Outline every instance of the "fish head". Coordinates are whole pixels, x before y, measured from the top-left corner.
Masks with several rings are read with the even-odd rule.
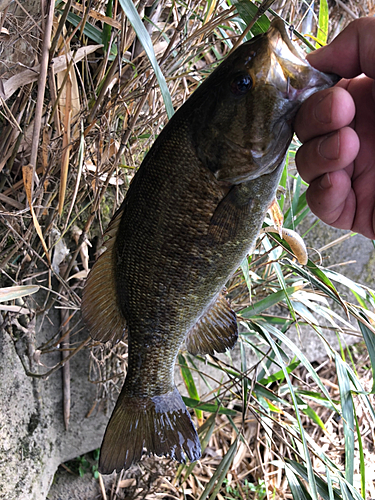
[[[333,85],[340,79],[335,75],[328,75],[313,68],[290,40],[282,21],[278,19],[272,22],[268,31],[255,37],[238,48],[218,67],[196,92],[201,94],[196,98],[195,118],[193,122],[195,141],[199,155],[218,180],[228,184],[238,184],[274,171],[282,162],[293,135],[292,121],[302,102],[315,92]]]

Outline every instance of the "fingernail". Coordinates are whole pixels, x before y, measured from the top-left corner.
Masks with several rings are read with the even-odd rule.
[[[339,132],[333,132],[325,137],[319,144],[319,152],[321,156],[327,160],[337,160],[339,157],[340,143],[339,136]]]
[[[324,124],[328,124],[331,123],[332,93],[333,92],[330,92],[324,96],[317,104],[314,109],[314,114],[317,121]]]
[[[332,185],[330,180],[330,176],[329,173],[327,173],[321,178],[320,183],[320,187],[324,190],[329,189]]]

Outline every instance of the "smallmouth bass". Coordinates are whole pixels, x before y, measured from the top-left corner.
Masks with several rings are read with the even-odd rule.
[[[109,225],[105,251],[96,262],[89,276],[83,293],[82,314],[93,338],[102,341],[119,340],[128,328],[129,353],[126,379],[104,436],[99,463],[100,472],[105,473],[128,468],[142,457],[144,449],[159,456],[167,455],[181,462],[197,460],[201,454],[199,439],[189,414],[174,384],[174,367],[177,354],[184,341],[190,353],[202,355],[233,348],[238,336],[236,317],[223,293],[224,285],[253,247],[268,208],[274,198],[282,171],[285,156],[293,135],[292,121],[301,103],[313,93],[336,83],[337,77],[321,73],[310,66],[291,43],[281,20],[274,20],[268,31],[241,45],[208,77],[171,119],[150,150],[132,181],[123,203]]]

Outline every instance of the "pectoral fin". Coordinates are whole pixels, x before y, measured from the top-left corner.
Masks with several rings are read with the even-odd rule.
[[[247,194],[241,185],[237,185],[232,187],[226,196],[221,201],[218,205],[211,219],[208,233],[217,243],[225,242],[234,238],[238,232],[238,228],[241,224],[244,218],[248,218],[252,205],[252,200],[248,198]]]
[[[88,328],[93,339],[105,342],[112,339],[115,343],[123,337],[125,330],[126,322],[119,308],[117,301],[117,293],[115,283],[114,254],[114,245],[122,214],[120,210],[112,220],[105,234],[108,238],[104,245],[106,248],[105,252],[98,258],[89,274],[83,293],[81,309],[83,319]]]
[[[238,338],[238,331],[236,317],[222,291],[217,298],[189,332],[186,339],[186,345],[189,352],[194,355],[199,354],[214,354],[215,351],[219,353],[231,348],[233,348]]]

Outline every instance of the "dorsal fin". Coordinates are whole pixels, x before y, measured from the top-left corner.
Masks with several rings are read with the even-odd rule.
[[[105,342],[112,340],[115,342],[122,338],[125,330],[126,322],[119,308],[117,300],[117,294],[115,282],[114,255],[114,246],[123,210],[119,210],[112,219],[106,231],[103,236],[108,238],[103,245],[106,249],[100,256],[94,265],[88,276],[83,292],[81,309],[83,319],[88,328],[93,339]]]
[[[192,355],[201,354],[214,354],[215,351],[219,353],[231,348],[234,346],[238,338],[238,330],[236,317],[222,291],[219,295],[213,302],[205,313],[190,330],[187,335],[185,343],[188,350]]]

